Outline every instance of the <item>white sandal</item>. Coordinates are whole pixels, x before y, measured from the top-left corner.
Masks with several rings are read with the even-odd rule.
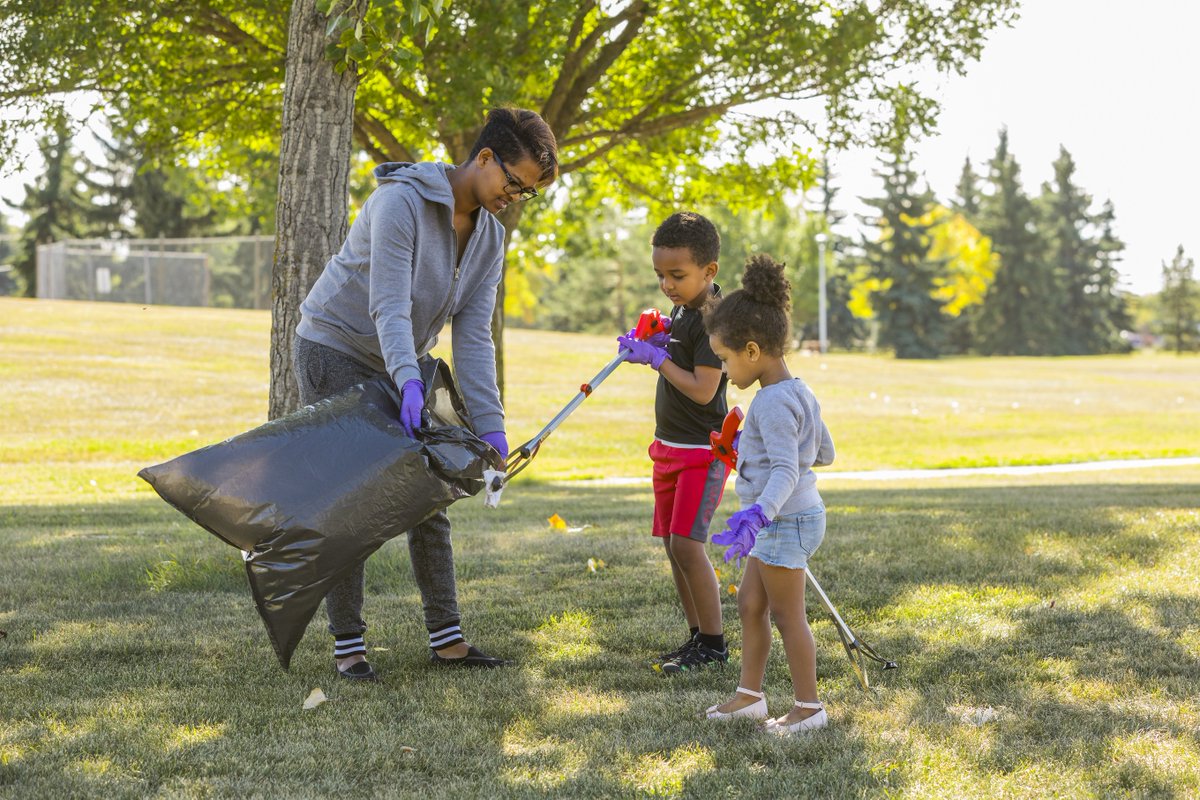
[[[723,712],[718,710],[719,704],[709,707],[705,713],[707,719],[728,719],[742,717],[759,720],[765,719],[768,715],[765,693],[738,686],[736,692],[757,698],[757,702],[731,712]]]
[[[828,723],[828,716],[821,702],[813,702],[795,701],[795,707],[803,709],[819,709],[817,713],[792,724],[788,724],[784,722],[785,717],[774,718],[767,721],[765,730],[774,734],[784,736],[817,729],[825,727]]]

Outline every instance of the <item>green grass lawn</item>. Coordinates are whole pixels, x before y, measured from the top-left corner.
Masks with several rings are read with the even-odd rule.
[[[268,318],[259,312],[0,300],[0,630],[0,797],[635,797],[1196,797],[1200,789],[1200,466],[1037,476],[943,478],[934,483],[824,481],[831,530],[812,567],[851,625],[901,670],[873,673],[874,693],[860,690],[824,611],[812,607],[820,689],[833,723],[818,735],[784,741],[758,735],[749,724],[712,725],[695,714],[733,689],[736,669],[671,680],[649,671],[647,657],[676,643],[683,629],[663,557],[646,532],[652,502],[648,487],[582,485],[562,478],[643,475],[653,385],[649,373],[623,366],[555,435],[496,512],[471,498],[451,508],[464,620],[477,644],[520,661],[517,667],[491,673],[443,673],[427,667],[419,599],[402,541],[386,545],[368,565],[369,645],[385,683],[373,687],[337,684],[319,617],[286,673],[278,668],[250,599],[239,555],[168,507],[133,476],[138,468],[253,427],[264,418]],[[1165,356],[1083,359],[957,359],[923,364],[845,355],[793,361],[820,396],[839,448],[838,470],[1200,454],[1200,360]],[[512,331],[509,335],[509,427],[514,441],[535,432],[612,354],[607,338]],[[773,713],[784,713],[791,691],[779,647],[768,665],[767,690]],[[733,594],[726,594],[726,623],[737,661],[740,633]],[[556,512],[583,531],[555,533],[545,520]],[[301,702],[318,685],[331,700],[307,712]],[[737,570],[720,565],[723,588],[737,582]]]

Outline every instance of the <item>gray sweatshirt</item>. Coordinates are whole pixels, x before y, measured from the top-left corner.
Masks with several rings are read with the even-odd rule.
[[[809,387],[799,377],[761,388],[751,403],[738,444],[738,475],[735,487],[743,508],[755,503],[759,504],[768,520],[797,513],[821,501],[811,467],[831,465],[835,456],[833,441],[821,417],[819,404]]]
[[[458,242],[453,223],[454,200],[448,176],[454,165],[434,162],[408,163],[394,162],[379,165],[374,172],[379,185],[367,199],[352,226],[341,250],[330,259],[300,308],[299,336],[338,350],[379,371],[386,371],[398,387],[420,376],[416,361],[434,347],[442,327],[451,318],[454,372],[477,435],[504,429],[504,417],[497,387],[494,346],[490,326],[504,259],[504,229],[491,213],[481,208],[460,262],[457,258]]]

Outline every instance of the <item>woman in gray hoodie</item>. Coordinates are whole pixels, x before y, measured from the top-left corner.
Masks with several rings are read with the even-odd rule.
[[[340,251],[330,259],[302,305],[293,353],[301,403],[311,404],[384,373],[401,389],[401,422],[410,433],[419,427],[424,391],[417,362],[428,355],[447,320],[452,320],[452,351],[456,377],[475,432],[506,458],[508,449],[498,388],[491,322],[504,260],[504,228],[496,217],[508,204],[530,199],[558,176],[556,140],[546,123],[533,110],[492,109],[467,161],[459,165],[434,162],[381,164],[374,173],[379,185],[365,202]],[[432,661],[445,666],[495,667],[505,663],[469,645],[460,627],[449,519],[442,511],[407,533],[413,571],[421,593]],[[365,658],[364,571],[362,564],[325,596],[338,674],[349,679],[374,680],[378,677]]]

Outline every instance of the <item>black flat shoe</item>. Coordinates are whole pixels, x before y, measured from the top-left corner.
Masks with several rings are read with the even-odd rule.
[[[346,679],[354,681],[378,681],[379,679],[377,674],[369,663],[365,661],[361,661],[343,670],[335,668],[339,676]]]
[[[444,658],[435,651],[431,649],[430,661],[435,665],[456,668],[493,668],[510,665],[514,662],[490,656],[479,650],[474,646],[470,646],[467,655],[457,658]]]

